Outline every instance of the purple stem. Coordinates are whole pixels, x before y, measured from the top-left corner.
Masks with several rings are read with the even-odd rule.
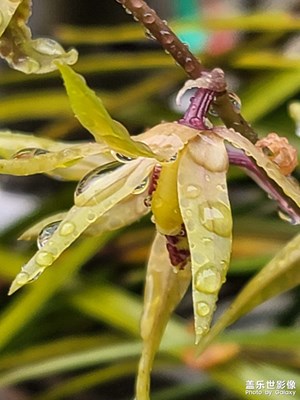
[[[250,176],[270,197],[276,201],[279,207],[289,218],[292,224],[300,224],[300,209],[294,201],[285,194],[277,183],[270,179],[267,175],[262,169],[258,167],[254,160],[246,155],[242,150],[235,148],[229,145],[226,146],[229,158],[230,164],[239,166],[243,168],[249,177]]]
[[[203,88],[199,88],[194,96],[190,100],[190,104],[182,119],[178,121],[179,123],[190,127],[196,129],[201,130],[205,130],[209,129],[206,122],[206,115],[211,104],[215,97],[215,91],[209,89]]]

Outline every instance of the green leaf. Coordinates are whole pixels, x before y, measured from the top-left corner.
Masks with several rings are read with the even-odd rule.
[[[297,93],[300,87],[300,73],[299,68],[296,69],[272,72],[265,73],[261,76],[251,82],[239,95],[242,100],[242,111],[246,118],[253,122],[262,118],[268,113],[283,103],[289,98]]]
[[[97,238],[90,238],[83,241],[75,247],[74,247],[66,253],[65,257],[60,259],[39,282],[31,286],[14,299],[2,313],[0,317],[0,348],[2,348],[17,335],[20,330],[43,308],[45,304],[61,287],[76,271],[104,245],[110,239],[111,233]]]
[[[297,235],[251,280],[235,299],[227,311],[223,314],[200,344],[200,348],[203,349],[219,334],[228,326],[260,304],[275,296],[295,287],[300,283],[300,235]]]
[[[5,160],[0,160],[0,174],[21,175],[30,175],[40,173],[50,172],[58,168],[64,168],[71,166],[82,158],[101,153],[104,147],[96,143],[84,143],[80,145],[67,146],[62,150],[54,152],[54,151],[47,152],[40,154],[38,152],[40,150],[44,151],[44,149],[34,148],[30,148],[20,149],[29,152],[24,156],[16,154],[11,159]],[[35,155],[35,151],[38,153]],[[25,142],[26,137],[24,137]]]
[[[74,113],[84,127],[92,133],[96,141],[104,142],[113,150],[132,157],[144,156],[145,157],[156,158],[155,155],[145,144],[132,140],[126,128],[111,118],[104,106],[100,98],[96,96],[95,92],[88,87],[83,77],[75,72],[69,66],[58,63],[58,67],[62,75],[72,108]]]
[[[0,387],[5,387],[9,385],[15,384],[29,380],[46,377],[52,374],[57,374],[62,372],[66,372],[101,364],[113,361],[118,362],[125,358],[139,356],[141,349],[141,344],[136,342],[128,342],[109,346],[100,346],[70,354],[56,357],[52,357],[44,361],[28,364],[19,368],[15,368],[4,373],[0,374]]]
[[[61,45],[51,39],[43,38],[32,40],[30,28],[26,24],[31,14],[32,0],[12,1],[5,0],[1,2],[1,17],[3,16],[3,21],[0,28],[1,39],[0,44],[0,56],[5,59],[11,67],[27,74],[36,73],[45,73],[56,69],[55,60],[60,60],[73,65],[77,60],[77,51],[73,49],[66,53]]]
[[[88,372],[72,378],[64,380],[59,384],[44,392],[32,398],[31,400],[59,400],[68,396],[73,396],[79,393],[100,385],[102,384],[109,383],[113,384],[113,381],[124,378],[129,375],[134,375],[136,368],[136,361],[124,361],[126,362],[121,362],[114,365]]]

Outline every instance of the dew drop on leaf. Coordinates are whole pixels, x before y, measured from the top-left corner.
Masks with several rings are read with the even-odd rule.
[[[65,222],[60,225],[59,232],[61,236],[67,236],[71,234],[75,231],[75,227],[76,227],[74,223],[72,222]]]
[[[201,222],[206,229],[219,235],[223,237],[226,237],[230,236],[232,229],[231,223],[230,210],[228,206],[222,203],[218,202],[213,202],[209,203],[205,202],[199,205],[199,217]]]
[[[148,187],[149,185],[149,179],[147,176],[134,190],[132,193],[132,194],[136,194],[135,195],[143,193]]]
[[[101,177],[105,174],[111,173],[113,171],[117,168],[121,166],[119,162],[112,162],[99,167],[98,167],[94,169],[84,176],[78,184],[75,190],[75,197],[80,195],[81,194],[90,187],[93,182]]]
[[[200,301],[201,302],[197,302],[196,306],[196,310],[197,314],[201,317],[203,317],[207,316],[210,312],[210,307],[206,302]]]
[[[195,287],[199,292],[208,293],[216,293],[220,288],[222,283],[221,281],[221,277],[219,271],[213,266],[209,266],[205,267],[202,267],[197,273],[195,279]]]
[[[127,163],[132,161],[134,158],[129,157],[117,152],[113,151],[111,151],[112,156],[119,162],[123,163]]]
[[[46,267],[52,264],[54,260],[54,258],[53,254],[46,251],[42,251],[38,252],[35,259],[36,263],[40,265],[41,266]]]
[[[45,226],[41,231],[38,236],[37,241],[37,245],[40,250],[49,240],[57,229],[61,221],[54,221]]]
[[[188,185],[186,188],[186,197],[189,198],[193,199],[198,197],[201,193],[201,189],[200,186],[196,185]]]
[[[50,153],[49,151],[44,149],[38,148],[24,148],[15,153],[11,158],[14,159],[25,159],[30,158],[36,156],[45,154]]]

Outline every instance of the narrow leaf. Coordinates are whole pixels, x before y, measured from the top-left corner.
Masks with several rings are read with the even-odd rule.
[[[182,298],[190,284],[191,276],[190,264],[187,264],[184,269],[175,272],[170,262],[169,255],[166,248],[166,240],[164,236],[157,234],[152,247],[147,270],[144,303],[144,309],[141,324],[141,333],[143,340],[143,348],[139,366],[136,388],[136,400],[145,400],[149,398],[150,376],[154,358],[160,344],[161,339],[171,314]]]
[[[39,283],[39,285],[34,285],[29,288],[20,295],[16,297],[2,313],[0,317],[0,348],[3,348],[41,309],[48,300],[63,285],[66,280],[80,268],[84,262],[88,259],[104,245],[110,237],[108,233],[107,235],[99,238],[87,239],[71,250],[66,255],[66,257],[57,263],[55,268],[49,270],[49,272]]]
[[[92,133],[97,141],[104,142],[113,150],[129,156],[137,157],[139,156],[152,157],[156,157],[152,152],[145,144],[133,141],[125,127],[111,118],[104,106],[100,98],[96,96],[95,92],[90,89],[82,76],[74,72],[71,68],[66,65],[59,63],[58,67],[62,75],[71,104],[74,113],[84,127]]]

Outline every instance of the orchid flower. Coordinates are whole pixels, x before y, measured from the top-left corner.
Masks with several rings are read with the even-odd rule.
[[[63,63],[56,63],[62,75],[73,112],[81,123],[94,136],[95,142],[70,144],[5,132],[0,133],[1,156],[5,158],[0,161],[0,172],[15,175],[43,173],[62,179],[79,180],[74,197],[74,205],[68,212],[58,214],[38,223],[23,234],[21,239],[31,239],[37,237],[39,249],[17,276],[11,286],[9,295],[24,285],[33,281],[47,268],[83,233],[98,235],[105,231],[121,228],[151,212],[156,229],[156,234],[151,250],[147,269],[143,317],[141,321],[141,333],[144,344],[140,362],[136,390],[136,400],[149,399],[149,377],[154,357],[170,315],[192,283],[196,343],[200,342],[209,330],[219,291],[225,280],[230,260],[232,236],[232,220],[227,188],[226,177],[229,162],[243,167],[273,199],[294,224],[300,223],[300,187],[289,175],[297,163],[294,150],[286,143],[273,136],[255,145],[233,130],[222,127],[213,127],[205,117],[217,93],[225,90],[224,72],[219,69],[204,73],[197,81],[188,82],[184,88],[197,87],[197,92],[191,99],[190,105],[181,121],[160,124],[139,135],[131,137],[124,126],[112,119],[97,96],[86,84],[83,78]],[[28,147],[22,147],[26,142]]]

